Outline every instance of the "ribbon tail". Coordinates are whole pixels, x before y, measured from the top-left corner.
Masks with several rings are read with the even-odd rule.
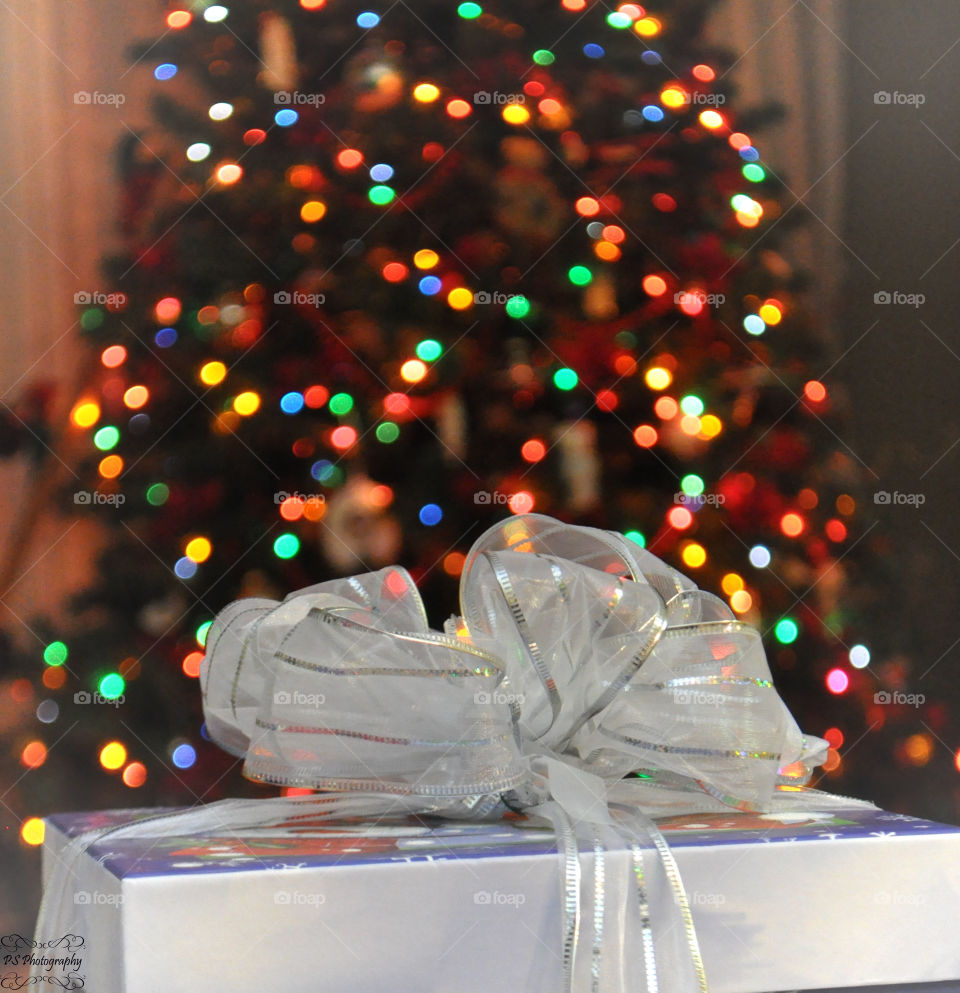
[[[647,990],[652,993],[707,993],[708,986],[698,940],[681,875],[670,847],[654,822],[635,808],[618,804],[610,804],[618,831],[626,841],[631,851],[638,898]],[[676,933],[682,935],[683,947],[671,947],[664,957],[671,965],[669,973],[661,975],[657,969],[657,945],[676,944]],[[656,853],[661,876],[659,881],[649,879],[644,870],[644,854]],[[651,913],[651,903],[657,904]],[[653,932],[654,922],[658,930]]]

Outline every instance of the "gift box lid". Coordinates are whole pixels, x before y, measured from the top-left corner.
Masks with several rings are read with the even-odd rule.
[[[513,815],[495,823],[453,822],[415,817],[374,824],[357,820],[337,821],[300,818],[231,835],[137,839],[108,838],[91,846],[88,853],[116,877],[173,875],[185,872],[231,872],[296,867],[301,868],[402,861],[500,857],[512,854],[547,854],[557,850],[553,834],[541,825]],[[735,812],[688,815],[661,820],[658,824],[672,847],[770,845],[872,838],[883,839],[906,836],[960,834],[960,828],[868,807],[844,811],[753,814]],[[164,811],[132,809],[56,814],[46,819],[64,838],[72,838],[86,831],[120,825]]]

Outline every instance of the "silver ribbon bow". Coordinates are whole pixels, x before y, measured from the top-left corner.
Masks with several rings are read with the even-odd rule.
[[[826,742],[803,736],[772,684],[759,633],[689,579],[618,533],[570,526],[540,515],[521,515],[493,526],[471,548],[461,579],[461,618],[448,622],[446,633],[430,631],[417,588],[399,566],[315,585],[277,601],[250,598],[235,602],[219,613],[209,633],[201,680],[208,732],[221,747],[244,759],[244,774],[253,780],[325,791],[319,796],[216,803],[184,814],[160,816],[119,829],[123,837],[239,830],[317,807],[332,816],[427,814],[476,819],[497,818],[507,806],[550,821],[556,832],[562,868],[564,973],[566,990],[707,990],[704,970],[679,871],[652,817],[735,808],[760,811],[859,804],[802,788],[826,753]],[[605,864],[613,851],[632,865],[631,881],[610,873]],[[79,852],[97,838],[74,843]]]

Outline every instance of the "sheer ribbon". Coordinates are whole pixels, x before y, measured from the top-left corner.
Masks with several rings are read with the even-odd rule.
[[[548,820],[558,840],[563,922],[560,947],[566,991],[705,991],[706,979],[687,900],[676,864],[652,817],[718,810],[764,811],[861,805],[802,787],[826,755],[826,742],[802,734],[774,688],[758,632],[676,570],[617,533],[565,525],[541,515],[522,515],[500,523],[480,537],[466,560],[461,582],[461,617],[448,622],[446,633],[430,631],[415,583],[399,566],[320,584],[276,601],[245,598],[221,611],[209,632],[201,679],[207,728],[215,742],[244,760],[244,774],[252,780],[324,791],[320,796],[220,802],[79,838],[62,863],[104,838],[235,832],[304,815],[391,817],[413,813],[490,820],[509,807]],[[45,895],[43,913],[56,913],[56,889],[70,883],[62,867]],[[611,857],[631,866],[629,881],[608,868]]]

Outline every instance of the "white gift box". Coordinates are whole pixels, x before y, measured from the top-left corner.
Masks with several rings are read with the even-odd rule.
[[[488,993],[508,986],[529,993],[552,993],[562,987],[560,869],[552,834],[516,818],[495,824],[425,822],[414,819],[388,825],[300,823],[215,838],[104,839],[77,860],[72,878],[72,933],[82,937],[82,988],[93,993],[262,993],[266,990],[324,991],[328,993]],[[960,828],[871,809],[790,814],[706,814],[672,818],[661,824],[684,879],[711,993],[739,993],[930,984],[958,980],[937,990],[960,990]],[[48,817],[44,856],[45,879],[70,838],[89,829],[124,822],[145,811],[121,811]],[[609,853],[610,901],[628,898],[617,886],[620,855]],[[35,935],[38,942],[62,936]]]

